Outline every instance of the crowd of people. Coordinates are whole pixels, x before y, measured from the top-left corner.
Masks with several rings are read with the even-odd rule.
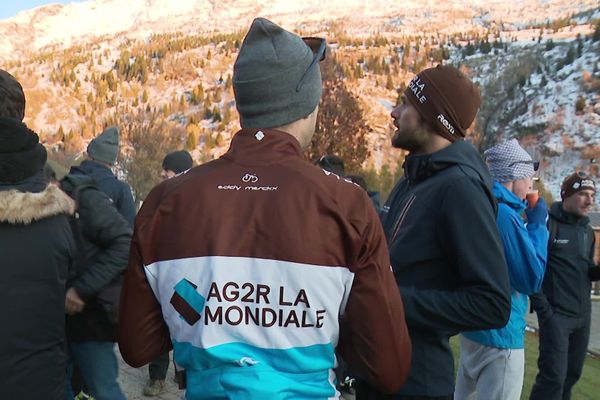
[[[6,71],[0,70],[0,296],[5,323],[0,338],[1,398],[65,400],[87,393],[97,400],[126,399],[118,383],[117,341],[123,359],[134,368],[149,365],[149,379],[143,394],[154,397],[163,391],[172,349],[175,374],[186,399],[282,399],[339,398],[342,377],[352,376],[356,399],[520,399],[523,385],[525,321],[529,300],[539,319],[540,345],[539,370],[530,399],[569,399],[582,370],[589,337],[591,281],[600,279],[600,267],[593,262],[594,238],[587,215],[595,203],[595,181],[581,170],[564,179],[560,200],[548,208],[543,198],[528,197],[539,165],[514,139],[497,144],[481,155],[465,137],[476,116],[481,101],[478,87],[457,68],[441,65],[420,71],[411,81],[391,116],[396,130],[391,139],[392,147],[409,151],[403,166],[404,174],[383,206],[361,177],[346,174],[342,158],[326,154],[314,166],[302,157],[314,133],[322,87],[319,63],[328,55],[325,38],[302,38],[265,19],[256,18],[248,30],[234,64],[232,81],[241,128],[233,137],[229,150],[216,160],[194,167],[190,154],[182,150],[167,154],[162,164],[164,180],[151,191],[136,214],[130,188],[111,171],[119,153],[119,127],[109,127],[88,143],[86,159],[60,178],[47,166],[47,154],[37,135],[25,125],[25,95],[19,82]],[[460,333],[460,361],[456,375],[449,338]]]

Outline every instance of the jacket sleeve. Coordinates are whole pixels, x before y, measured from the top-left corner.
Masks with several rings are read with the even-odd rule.
[[[519,292],[527,295],[539,292],[544,277],[547,254],[547,246],[549,234],[545,225],[530,222],[526,227],[520,216],[506,204],[499,204],[497,222],[507,263],[511,286]]]
[[[494,210],[481,184],[469,178],[462,178],[453,183],[445,193],[440,209],[431,211],[438,214],[437,237],[443,248],[447,264],[456,274],[456,287],[453,291],[404,286],[398,281],[403,298],[408,326],[414,328],[446,333],[450,335],[465,331],[501,328],[507,323],[510,313],[510,288],[506,263],[495,220]]]
[[[117,207],[119,211],[124,217],[129,224],[131,228],[133,228],[136,214],[136,209],[131,189],[127,183],[120,181],[121,185],[121,193],[118,206]]]
[[[119,325],[119,347],[122,357],[130,366],[138,368],[152,361],[172,348],[169,331],[164,321],[160,305],[151,288],[145,274],[137,234],[135,234],[132,242],[128,267],[125,276],[120,299]]]
[[[356,373],[383,392],[392,393],[398,391],[408,376],[411,359],[411,344],[405,320],[403,304],[392,272],[384,234],[374,208],[365,200],[362,209],[366,212],[361,225],[366,226],[361,237],[362,247],[355,265],[350,267],[355,276],[345,311],[340,322],[340,339],[337,351]]]
[[[537,293],[530,295],[531,306],[538,316],[539,319],[544,319],[553,314],[553,309],[546,296],[541,289]]]
[[[84,300],[88,300],[116,278],[126,269],[131,237],[131,229],[113,205],[109,198],[96,188],[87,188],[82,190],[79,196],[79,221],[81,232],[85,239],[102,249],[93,260],[93,264],[88,266],[72,281],[71,285]]]

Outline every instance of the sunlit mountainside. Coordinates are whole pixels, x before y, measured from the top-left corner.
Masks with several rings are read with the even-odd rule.
[[[82,151],[91,137],[106,125],[116,123],[124,130],[124,158],[119,168],[132,183],[144,186],[136,193],[140,199],[155,180],[155,172],[140,176],[139,170],[157,168],[166,148],[188,148],[199,163],[222,155],[238,125],[231,85],[232,66],[244,33],[254,16],[264,16],[299,34],[325,36],[330,44],[330,56],[323,66],[325,88],[322,108],[330,115],[344,116],[319,121],[317,138],[307,156],[314,158],[323,153],[338,153],[346,159],[351,170],[365,174],[374,188],[387,192],[403,155],[389,146],[390,122],[389,113],[407,82],[418,70],[444,62],[460,67],[480,85],[484,102],[470,138],[482,149],[509,137],[518,137],[531,153],[542,161],[541,179],[556,197],[561,178],[575,168],[584,168],[599,176],[600,149],[600,8],[597,1],[450,1],[446,2],[377,0],[289,1],[278,0],[240,1],[97,0],[65,5],[51,5],[26,11],[0,22],[0,63],[23,82],[28,99],[26,123],[41,134],[54,159],[66,165]],[[157,135],[136,135],[136,131],[157,131]]]

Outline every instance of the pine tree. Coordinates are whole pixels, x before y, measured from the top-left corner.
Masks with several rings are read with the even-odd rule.
[[[595,42],[600,40],[600,23],[598,23],[595,28],[594,32],[592,36],[592,41],[594,41]]]
[[[395,88],[393,80],[391,75],[389,73],[387,76],[386,87],[386,89],[391,90],[393,90]]]
[[[575,110],[577,114],[583,113],[584,110],[586,106],[586,101],[584,97],[583,96],[579,96],[575,104]]]

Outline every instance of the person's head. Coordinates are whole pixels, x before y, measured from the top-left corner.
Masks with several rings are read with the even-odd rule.
[[[21,121],[24,119],[26,102],[22,86],[11,74],[4,70],[0,69],[0,117],[8,117],[17,119]]]
[[[242,127],[262,129],[272,128],[282,130],[295,136],[303,147],[308,146],[315,129],[317,111],[322,89],[319,61],[325,57],[326,44],[324,39],[312,38],[303,39],[264,18],[257,18],[253,22],[243,42],[234,65],[233,80],[233,89]]]
[[[455,67],[439,65],[437,67],[426,69],[421,72],[411,80],[402,97],[402,102],[390,113],[397,129],[392,138],[392,146],[410,151],[412,153],[426,153],[436,151],[456,141],[464,138],[476,115],[480,104],[480,95],[477,86]]]
[[[111,166],[115,164],[119,153],[119,132],[117,127],[109,127],[91,141],[90,142],[87,147],[87,154],[92,160]]]
[[[345,176],[345,170],[344,161],[340,157],[333,155],[324,155],[317,161],[317,165],[323,169],[327,171],[332,172],[340,176]]]
[[[47,159],[47,153],[44,147],[39,141],[38,135],[31,130],[23,123],[18,119],[11,117],[0,117],[0,183],[12,185],[24,181],[42,171]]]
[[[169,179],[192,168],[193,164],[193,160],[189,152],[182,150],[172,152],[166,155],[162,162],[162,168],[161,177],[164,179]]]
[[[363,189],[363,190],[368,191],[368,186],[366,181],[362,176],[358,175],[349,175],[345,178],[347,179],[359,186]]]
[[[511,139],[509,141],[497,144],[484,152],[486,162],[491,175],[497,181],[510,190],[521,199],[525,199],[527,192],[531,191],[533,186],[533,178],[538,168],[539,163],[533,160],[529,154],[521,147],[516,139]]]
[[[563,211],[582,217],[587,216],[594,204],[596,191],[596,186],[590,175],[582,171],[578,171],[565,178],[561,186],[561,194]]]

